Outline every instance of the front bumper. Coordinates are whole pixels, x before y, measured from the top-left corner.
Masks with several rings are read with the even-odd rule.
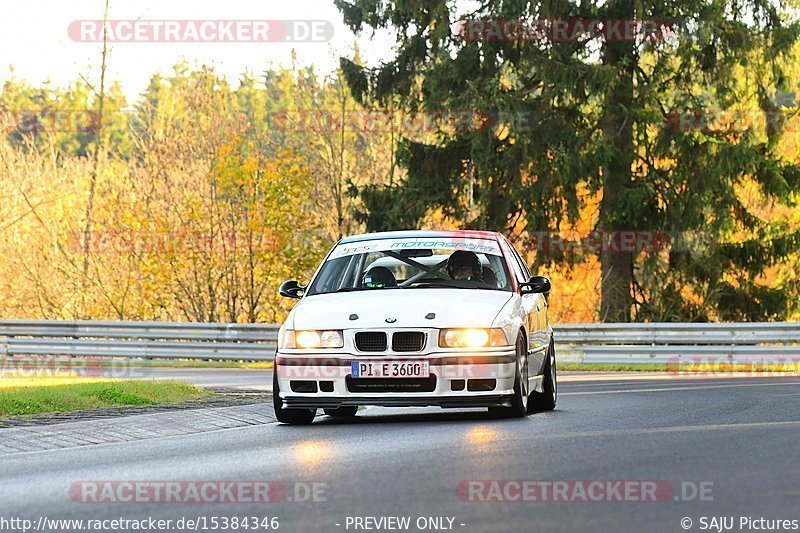
[[[515,347],[511,346],[470,352],[445,352],[413,355],[369,356],[362,354],[278,353],[274,362],[281,398],[286,408],[331,408],[366,405],[393,406],[487,407],[508,405],[513,394],[516,359]],[[429,378],[367,378],[353,379],[351,375],[351,362],[356,361],[428,361],[430,370]]]

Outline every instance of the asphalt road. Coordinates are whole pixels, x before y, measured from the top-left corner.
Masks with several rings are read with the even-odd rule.
[[[733,517],[738,532],[740,517],[800,520],[800,378],[702,379],[628,379],[562,382],[557,410],[514,420],[489,420],[481,411],[463,410],[370,408],[360,412],[356,422],[343,423],[321,415],[311,427],[297,427],[269,424],[178,437],[11,455],[0,458],[0,516],[30,518],[114,518],[246,516],[277,516],[281,531],[387,531],[391,528],[355,529],[353,517],[411,516],[410,531],[418,531],[415,521],[420,517],[451,517],[454,531],[474,532],[483,531],[683,531],[681,519],[691,518],[693,531],[701,530],[701,517]],[[270,480],[285,484],[293,501],[312,482],[325,489],[316,502],[287,501],[265,504],[215,504],[79,503],[69,497],[69,486],[86,480]],[[464,480],[544,480],[572,482],[599,480],[637,480],[672,486],[674,493],[658,492],[660,501],[468,502],[457,489]],[[704,501],[693,491],[703,486]]]

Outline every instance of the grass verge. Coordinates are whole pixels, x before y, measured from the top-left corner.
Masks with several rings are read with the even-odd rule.
[[[201,388],[181,382],[85,379],[66,379],[60,378],[49,378],[6,378],[0,381],[0,417],[113,407],[153,405],[167,403],[181,403],[206,397],[211,394]]]
[[[130,360],[122,358],[117,360],[109,359],[101,360],[92,357],[82,358],[56,357],[43,356],[27,360],[19,358],[19,364],[24,368],[58,369],[62,367],[66,370],[86,368],[122,368],[130,366],[136,367],[195,368],[232,368],[255,369],[272,369],[275,364],[271,361],[256,362],[240,361],[216,361],[194,360]]]

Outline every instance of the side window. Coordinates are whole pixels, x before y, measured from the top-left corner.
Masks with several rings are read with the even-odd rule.
[[[515,257],[519,263],[525,276],[525,281],[529,280],[531,276],[531,273],[528,267],[525,263],[521,256],[516,249],[512,246],[510,246],[514,253]]]
[[[343,287],[352,286],[352,280],[354,273],[354,267],[360,257],[357,253],[357,255],[341,257],[326,261],[313,285],[312,292],[331,292]]]
[[[341,278],[342,273],[346,264],[350,259],[350,257],[342,257],[326,261],[312,287],[313,292],[319,291],[324,292],[335,290],[336,284]]]
[[[526,276],[527,269],[523,265],[516,251],[511,244],[507,241],[503,242],[506,246],[511,258],[510,262],[514,275],[519,282],[525,282],[529,280],[529,276]]]

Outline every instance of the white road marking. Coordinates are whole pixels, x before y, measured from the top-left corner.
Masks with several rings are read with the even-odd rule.
[[[710,372],[685,373],[669,372],[605,373],[569,374],[559,374],[558,382],[579,382],[602,381],[675,380],[729,379],[787,377],[798,377],[797,372],[779,373],[766,372],[762,373],[734,372],[729,373],[721,372],[716,373]]]
[[[730,384],[724,385],[690,386],[680,387],[682,386],[658,388],[649,388],[618,390],[596,391],[572,392],[559,392],[559,396],[576,395],[622,394],[631,393],[654,392],[665,392],[726,388],[759,387],[766,386],[770,387],[781,386],[793,386],[800,385],[800,381],[793,381],[791,382],[769,383]]]
[[[779,421],[774,422],[740,423],[675,426],[648,428],[632,428],[628,429],[622,428],[607,430],[590,431],[548,434],[544,432],[536,437],[549,439],[554,438],[590,437],[613,436],[655,434],[679,432],[688,432],[734,430],[771,429],[800,428],[800,421]]]

